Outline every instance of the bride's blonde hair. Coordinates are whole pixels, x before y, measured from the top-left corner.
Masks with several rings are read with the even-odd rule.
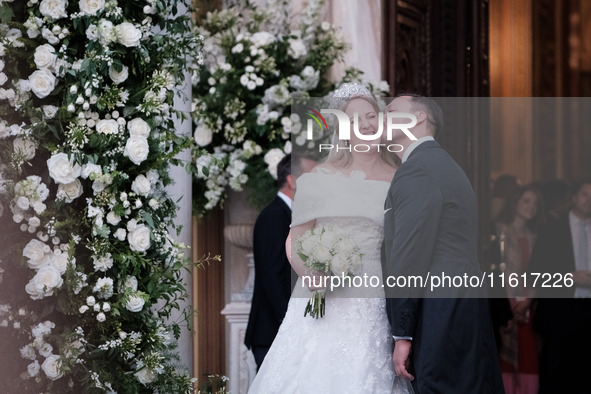
[[[348,142],[347,140],[340,140],[338,137],[338,129],[335,128],[331,140],[333,147],[330,151],[324,162],[339,167],[348,167],[352,161],[352,156],[347,146]],[[355,99],[361,99],[369,103],[378,114],[380,111],[379,104],[373,97],[364,95],[356,95],[346,100],[342,100],[335,108],[344,112],[351,101]],[[380,157],[382,161],[394,168],[398,168],[400,164],[400,160],[397,155],[385,149],[380,149]]]

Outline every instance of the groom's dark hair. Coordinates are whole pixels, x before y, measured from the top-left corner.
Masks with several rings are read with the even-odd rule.
[[[434,134],[434,138],[438,139],[444,128],[444,122],[443,111],[437,102],[430,98],[415,93],[404,92],[396,95],[396,97],[408,96],[412,99],[410,101],[416,109],[424,111],[426,114],[428,123],[430,124]]]
[[[291,154],[286,154],[288,155],[284,156],[277,166],[277,184],[279,189],[283,188],[287,181],[287,176],[291,174],[291,169],[292,171],[291,164],[292,160],[291,159]]]

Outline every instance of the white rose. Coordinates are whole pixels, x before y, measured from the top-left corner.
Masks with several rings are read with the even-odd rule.
[[[29,80],[31,89],[36,96],[40,98],[44,98],[48,96],[55,88],[56,78],[51,72],[46,69],[34,71],[29,78]]]
[[[129,131],[131,137],[142,137],[147,138],[150,133],[150,127],[147,122],[140,118],[135,118],[127,123],[127,128]]]
[[[7,82],[8,78],[5,73],[1,72],[0,73],[0,86],[4,85]]]
[[[86,33],[85,31],[87,38],[91,41],[95,41],[99,39],[100,37],[99,29],[98,26],[94,25],[90,25],[86,30]]]
[[[116,225],[120,222],[121,218],[121,217],[116,214],[112,211],[111,211],[107,214],[106,218],[107,222],[112,225]]]
[[[123,65],[121,71],[116,71],[116,70],[112,65],[109,69],[109,75],[112,80],[115,84],[119,84],[125,81],[128,77],[128,67]]]
[[[95,173],[95,175],[101,175],[102,173],[102,167],[99,165],[91,163],[87,163],[82,166],[81,172],[81,176],[83,179],[87,179],[92,173]]]
[[[114,234],[114,235],[118,240],[123,241],[125,240],[126,236],[126,230],[121,228],[119,228]]]
[[[29,281],[25,287],[26,292],[35,300],[53,295],[53,290],[61,286],[63,283],[60,273],[56,268],[50,265],[40,268],[36,275]]]
[[[134,47],[139,46],[140,40],[142,37],[141,31],[132,24],[133,23],[125,22],[116,26],[115,29],[118,42],[123,45],[127,47]]]
[[[301,241],[302,248],[302,252],[306,255],[310,255],[317,246],[318,242],[317,238],[313,237],[307,237]]]
[[[62,253],[58,254],[54,253],[51,260],[51,265],[57,269],[60,273],[62,275],[65,273],[69,262],[68,259],[68,254],[66,253]]]
[[[104,19],[99,20],[98,30],[100,35],[100,39],[101,43],[106,44],[110,43],[116,39],[116,34],[113,25],[111,21]]]
[[[277,148],[273,148],[266,153],[264,158],[265,163],[267,163],[269,172],[274,179],[277,179],[277,165],[285,155],[285,154],[281,149]]]
[[[86,300],[86,304],[89,306],[91,306],[95,305],[96,301],[96,300],[94,296],[88,296]]]
[[[35,50],[34,57],[34,61],[38,69],[50,69],[54,67],[57,59],[57,55],[55,53],[55,48],[49,44],[43,44],[45,45],[38,46]]]
[[[24,247],[22,255],[27,258],[31,261],[36,262],[40,262],[44,260],[46,252],[49,252],[50,250],[49,246],[42,242],[36,239],[32,239],[32,240],[28,242],[26,246]]]
[[[144,367],[135,373],[135,375],[138,381],[143,384],[148,384],[154,381],[157,377],[157,375],[154,370],[144,366]]]
[[[54,19],[58,19],[62,18],[67,17],[66,8],[67,4],[67,0],[42,0],[39,7],[39,10],[42,15]]]
[[[51,119],[54,117],[58,110],[58,107],[51,105],[44,105],[42,108],[44,114],[46,118]]]
[[[67,153],[57,153],[47,160],[47,164],[50,176],[51,176],[57,184],[68,184],[74,182],[74,180],[80,176],[81,172],[81,167],[77,164],[73,164],[73,159],[69,159]]]
[[[135,180],[133,182],[131,188],[135,193],[141,196],[147,196],[151,191],[152,186],[150,181],[147,178],[147,177],[141,174],[137,176]]]
[[[127,301],[126,304],[126,309],[127,309],[132,312],[138,312],[142,310],[144,306],[145,302],[143,297],[138,294],[134,294],[129,296]]]
[[[150,229],[142,224],[137,226],[135,230],[129,232],[127,238],[130,245],[131,250],[141,252],[143,252],[150,248]]]
[[[36,377],[38,374],[40,370],[40,366],[37,360],[33,361],[35,362],[30,363],[27,367],[27,371],[30,377]]]
[[[321,245],[320,245],[315,248],[314,252],[314,256],[316,260],[323,263],[328,262],[331,258],[332,257],[329,249]]]
[[[33,159],[35,155],[36,145],[33,141],[19,137],[17,137],[13,142],[14,151],[18,153],[27,161]]]
[[[50,380],[57,380],[63,376],[63,372],[60,371],[61,363],[60,356],[56,355],[51,355],[47,357],[41,366],[42,369],[46,375]]]
[[[25,196],[19,196],[16,201],[16,205],[23,211],[28,210],[30,203],[29,199]]]
[[[124,151],[124,155],[128,157],[134,164],[138,165],[142,163],[148,156],[149,151],[149,147],[147,139],[143,137],[136,136],[128,138]]]
[[[96,317],[97,321],[102,322],[104,322],[106,319],[106,317],[104,313],[100,312],[101,313],[98,313]]]
[[[332,258],[331,263],[331,270],[333,274],[338,275],[346,274],[348,271],[348,264],[347,259],[340,255],[337,255]]]
[[[138,283],[137,278],[134,276],[128,276],[123,283],[120,292],[132,291],[133,292],[137,291]]]
[[[337,246],[337,253],[343,255],[348,256],[352,255],[355,249],[355,246],[350,240],[346,239],[342,239]]]
[[[80,0],[79,3],[79,7],[81,12],[86,15],[96,15],[96,13],[103,10],[105,5],[105,1],[103,0]]]
[[[59,184],[58,189],[58,196],[63,197],[64,202],[71,203],[75,199],[79,197],[83,194],[83,188],[81,183],[79,179],[75,179],[73,182],[66,184]]]
[[[212,141],[213,134],[211,129],[208,128],[203,125],[199,125],[195,130],[194,138],[196,142],[198,145],[203,147],[209,145]]]
[[[299,39],[289,39],[289,44],[288,53],[293,59],[297,59],[307,54],[307,49],[303,41]]]
[[[96,125],[96,129],[99,134],[112,135],[117,134],[119,130],[119,125],[116,120],[112,119],[103,119],[98,121]]]
[[[339,237],[339,234],[334,230],[327,230],[322,234],[321,239],[321,244],[326,247],[331,248],[334,246],[337,241]]]
[[[28,224],[29,226],[38,227],[40,226],[41,222],[39,218],[35,216],[33,216],[28,220]]]
[[[83,305],[79,308],[79,312],[82,314],[86,312],[87,310],[88,312],[89,307],[87,305]]]

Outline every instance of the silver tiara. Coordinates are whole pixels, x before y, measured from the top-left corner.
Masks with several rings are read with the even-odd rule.
[[[334,92],[331,96],[337,98],[341,98],[350,99],[354,97],[372,97],[371,92],[364,86],[359,84],[353,83],[344,83],[337,89]]]
[[[373,97],[372,93],[364,86],[360,84],[354,83],[344,83],[330,95],[329,95],[328,99],[331,108],[337,108],[346,102],[356,97]]]

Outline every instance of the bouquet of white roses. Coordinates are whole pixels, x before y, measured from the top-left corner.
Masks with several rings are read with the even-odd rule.
[[[328,228],[321,227],[306,231],[303,235],[298,238],[295,245],[295,249],[298,255],[304,262],[306,267],[314,271],[319,271],[327,274],[349,276],[355,276],[361,264],[362,255],[358,246],[353,243],[348,234],[332,227]],[[315,290],[307,304],[304,316],[310,315],[315,318],[323,317],[325,313],[325,290]]]

